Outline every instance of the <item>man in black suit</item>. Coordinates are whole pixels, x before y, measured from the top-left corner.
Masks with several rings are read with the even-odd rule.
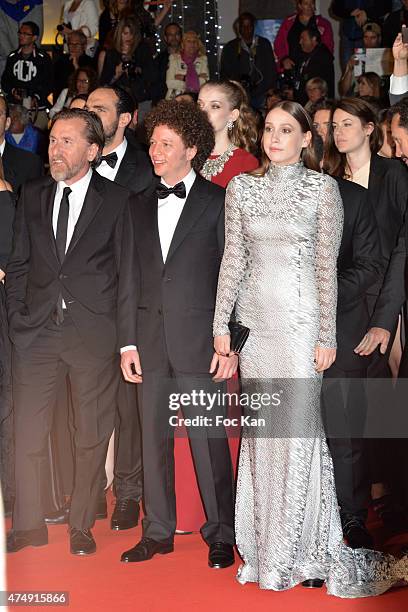
[[[73,554],[83,555],[95,553],[96,545],[91,532],[100,488],[100,474],[105,461],[108,443],[113,429],[118,378],[117,344],[124,345],[121,339],[121,320],[125,321],[128,334],[127,300],[123,293],[124,277],[131,274],[133,239],[130,217],[131,196],[129,192],[93,172],[91,166],[99,158],[104,142],[102,125],[97,115],[83,110],[63,110],[55,119],[51,129],[49,151],[51,177],[41,178],[23,187],[17,211],[14,242],[7,275],[7,302],[10,338],[13,344],[13,392],[15,415],[16,470],[16,496],[13,517],[13,530],[8,534],[7,551],[15,552],[29,545],[40,546],[48,542],[41,496],[41,477],[46,459],[46,442],[50,431],[60,371],[68,371],[71,386],[75,427],[75,480],[70,512],[70,549]]]
[[[124,88],[107,86],[93,91],[88,97],[86,108],[96,113],[102,121],[105,137],[105,144],[100,164],[97,168],[98,173],[136,193],[143,191],[151,184],[153,175],[151,163],[148,157],[141,147],[137,147],[135,143],[130,143],[125,137],[125,131],[132,119],[135,109],[135,104],[131,96]]]
[[[226,357],[214,354],[212,327],[218,275],[224,244],[224,190],[196,175],[214,147],[213,131],[205,114],[193,104],[163,101],[145,118],[150,141],[150,153],[155,173],[160,177],[139,197],[132,211],[135,234],[136,258],[128,294],[132,296],[131,304],[137,332],[122,349],[122,370],[127,381],[139,384],[139,403],[142,425],[145,517],[143,521],[143,538],[135,547],[122,554],[122,562],[135,562],[148,560],[156,553],[164,554],[172,552],[176,521],[174,481],[174,422],[178,412],[172,412],[171,399],[183,393],[191,397],[195,389],[214,395],[217,390],[209,371],[219,380],[231,377],[237,367],[237,355]],[[199,424],[186,422],[198,480],[207,518],[201,532],[209,547],[209,567],[224,568],[234,563],[233,484],[229,449],[223,425],[216,426],[215,412],[221,417],[224,406],[210,411],[204,401],[182,406],[184,417],[191,418],[198,417]],[[206,424],[202,419],[211,417]]]
[[[351,548],[372,547],[372,539],[365,526],[370,489],[363,435],[367,410],[364,381],[371,358],[355,354],[354,348],[369,327],[370,315],[367,306],[367,291],[382,277],[383,268],[379,246],[379,235],[373,210],[365,189],[354,183],[337,178],[344,207],[344,226],[338,261],[337,348],[336,362],[324,373],[322,400],[323,416],[334,466],[335,480],[344,536]]]
[[[10,124],[9,108],[6,99],[0,95],[0,154],[3,165],[5,178],[11,185],[16,194],[23,183],[28,180],[40,177],[43,172],[43,165],[40,157],[32,153],[16,148],[5,141],[5,131],[9,128]]]
[[[141,192],[151,184],[153,176],[151,161],[144,151],[125,139],[125,131],[131,120],[135,111],[135,104],[130,94],[122,88],[109,86],[94,90],[87,99],[87,108],[97,114],[101,119],[105,136],[105,144],[101,161],[96,170],[99,174],[127,188],[135,193]],[[116,504],[111,519],[111,529],[116,530],[130,529],[138,524],[139,505],[142,495],[142,467],[140,429],[138,413],[135,407],[137,399],[135,386],[122,380],[119,385],[117,415],[115,426],[115,446],[114,487],[116,498]]]

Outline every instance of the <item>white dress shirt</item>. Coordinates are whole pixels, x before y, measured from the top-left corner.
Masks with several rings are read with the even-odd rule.
[[[158,227],[163,261],[165,264],[175,230],[178,223],[186,201],[196,177],[196,172],[192,169],[183,179],[177,182],[184,182],[186,193],[186,198],[180,198],[173,194],[163,199],[158,199]],[[136,346],[131,345],[120,348],[121,353],[130,350],[136,350]],[[167,187],[172,187],[175,185],[169,185],[161,178],[161,183]]]
[[[57,226],[58,218],[63,191],[65,187],[70,187],[71,191],[68,198],[69,200],[69,211],[67,231],[67,240],[65,250],[66,252],[72,238],[76,224],[80,215],[88,188],[92,177],[92,169],[90,168],[85,176],[76,182],[69,186],[63,181],[58,182],[54,200],[52,221],[54,236],[56,237]],[[61,307],[66,308],[64,300]]]
[[[396,95],[400,95],[404,94],[408,92],[408,75],[399,76],[391,75],[390,80],[390,93]]]
[[[195,170],[191,169],[188,175],[177,182],[184,182],[186,193],[186,198],[180,198],[171,193],[167,198],[162,199],[158,199],[158,226],[163,262],[165,263],[173,236],[180,217],[191,188],[195,180],[196,176]],[[161,183],[167,187],[172,187],[175,185],[169,185],[161,178]]]
[[[114,168],[110,167],[108,163],[104,160],[97,166],[96,171],[102,176],[112,181],[114,181],[127,148],[127,141],[125,137],[122,142],[112,151],[110,153],[116,152],[118,158]]]
[[[2,157],[3,156],[6,142],[5,137],[3,141],[0,145],[0,157]]]

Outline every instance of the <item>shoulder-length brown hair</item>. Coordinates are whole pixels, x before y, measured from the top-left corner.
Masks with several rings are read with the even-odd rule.
[[[133,36],[133,43],[129,55],[132,55],[138,46],[142,39],[141,29],[139,21],[133,17],[125,17],[121,19],[116,27],[114,34],[113,43],[114,48],[120,53],[122,53],[122,34],[123,30],[128,27]]]
[[[298,122],[303,133],[311,132],[312,137],[308,146],[302,149],[301,159],[305,167],[318,172],[321,171],[318,158],[315,151],[314,145],[315,137],[315,133],[312,120],[309,114],[299,103],[293,101],[285,100],[284,101],[280,101],[273,105],[269,112],[270,112],[276,108],[280,108],[286,112]],[[253,175],[258,176],[264,176],[268,170],[271,163],[263,149],[260,167],[252,172]]]
[[[375,109],[366,101],[355,97],[353,98],[344,98],[335,102],[331,112],[330,122],[330,126],[325,147],[324,162],[324,170],[329,174],[333,176],[344,177],[347,165],[346,153],[340,153],[335,144],[332,124],[334,112],[338,109],[360,119],[363,127],[370,123],[375,127],[369,137],[369,145],[372,154],[376,154],[380,149],[383,143],[383,135]]]

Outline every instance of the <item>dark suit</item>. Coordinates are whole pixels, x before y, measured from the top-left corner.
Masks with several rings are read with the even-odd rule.
[[[150,187],[153,177],[153,172],[151,163],[149,158],[141,145],[137,146],[136,143],[130,143],[128,140],[125,154],[121,162],[117,173],[114,182],[126,188],[135,193],[139,193]]]
[[[395,309],[395,301],[392,297],[394,290],[397,290],[402,280],[393,274],[393,269],[402,258],[397,254],[402,250],[404,258],[405,241],[398,242],[402,230],[408,199],[408,173],[400,160],[391,160],[372,154],[367,195],[374,209],[380,236],[380,245],[384,274],[380,280],[367,291],[367,303],[371,319],[369,327],[380,327],[389,330],[391,335],[386,353],[382,355],[378,347],[374,352],[368,370],[368,393],[369,409],[374,418],[376,414],[380,415],[390,403],[393,393],[390,370],[388,364],[389,355],[396,333],[399,311]],[[370,458],[371,483],[388,482],[391,469],[387,462],[390,452],[383,440],[376,438],[370,438],[370,432],[366,432]]]
[[[336,486],[339,503],[342,513],[364,516],[368,492],[367,463],[364,456],[364,442],[362,438],[366,414],[366,401],[364,384],[370,359],[354,354],[354,350],[369,327],[370,315],[368,310],[366,292],[383,275],[379,245],[379,235],[373,210],[365,189],[348,181],[337,179],[344,206],[344,227],[337,265],[338,275],[337,332],[337,350],[336,361],[324,374],[322,401],[323,415],[334,466]]]
[[[6,142],[2,159],[4,170],[5,179],[11,184],[15,193],[19,191],[21,185],[27,181],[40,177],[43,173],[43,164],[41,158],[35,154],[15,147]]]
[[[158,228],[158,201],[155,191],[156,181],[149,190],[139,196],[132,212],[134,221],[136,254],[135,273],[129,291],[133,296],[135,336],[129,335],[126,344],[135,344],[139,350],[143,374],[143,383],[138,387],[143,436],[144,494],[146,516],[143,522],[144,535],[158,541],[173,537],[176,526],[174,482],[173,430],[168,418],[177,413],[169,411],[169,392],[190,393],[194,387],[213,393],[221,388],[213,383],[208,373],[213,351],[212,325],[216,295],[218,274],[224,245],[224,190],[197,175],[189,194],[173,236],[165,264],[163,263]],[[202,529],[203,538],[210,544],[219,541],[233,543],[233,484],[230,454],[223,427],[203,427],[188,427],[193,457],[207,519]],[[215,410],[209,413],[202,406],[189,406],[182,409],[185,416],[214,416]]]
[[[115,423],[115,437],[114,488],[117,499],[132,499],[139,502],[142,495],[142,479],[141,436],[137,405],[137,391],[135,385],[128,383],[121,377],[119,384],[117,408],[118,407]],[[143,191],[151,184],[153,177],[152,166],[149,158],[140,146],[133,144],[128,141],[126,151],[115,177],[114,182],[137,194]],[[104,476],[104,484],[106,487],[106,480]]]
[[[105,461],[108,442],[113,429],[115,399],[119,375],[117,349],[121,339],[121,322],[129,318],[129,302],[122,289],[126,275],[131,275],[131,262],[126,255],[133,245],[129,192],[94,173],[91,180],[75,230],[62,263],[58,260],[52,221],[56,184],[51,177],[41,178],[23,187],[17,210],[13,249],[8,266],[7,283],[7,301],[10,337],[13,344],[13,388],[15,413],[16,465],[16,498],[12,524],[16,530],[34,529],[42,526],[44,514],[41,497],[41,479],[46,461],[45,448],[51,425],[60,370],[68,371],[71,384],[75,422],[76,478],[71,502],[70,525],[82,529],[92,527],[100,483],[100,473]],[[67,308],[62,325],[55,322],[56,306],[61,293]]]

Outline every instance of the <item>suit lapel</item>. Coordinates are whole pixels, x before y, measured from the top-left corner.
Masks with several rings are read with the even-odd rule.
[[[145,218],[146,222],[146,227],[145,238],[147,243],[152,249],[152,256],[160,268],[164,268],[158,226],[158,199],[155,190],[157,182],[154,182],[154,189],[150,190],[146,193],[146,214]]]
[[[166,264],[186,237],[194,225],[201,216],[207,207],[209,195],[202,189],[206,181],[197,176],[191,188],[175,230],[170,246],[166,261]]]
[[[115,178],[115,182],[122,186],[127,187],[136,171],[136,164],[133,159],[131,153],[131,149],[128,142],[125,154],[122,159],[117,173]]]
[[[55,257],[55,262],[58,267],[60,266],[56,249],[55,238],[53,227],[53,215],[54,201],[57,187],[57,183],[51,179],[50,182],[43,187],[41,193],[41,207],[43,223],[49,238],[48,243],[51,249],[51,250]]]
[[[368,186],[368,190],[375,196],[372,198],[372,202],[375,208],[376,208],[381,190],[381,186],[383,178],[384,171],[381,158],[377,154],[373,154],[371,157],[369,179]]]
[[[73,235],[66,253],[66,257],[68,257],[97,213],[103,201],[103,184],[96,172],[94,172],[88,188],[80,215],[76,224]]]

